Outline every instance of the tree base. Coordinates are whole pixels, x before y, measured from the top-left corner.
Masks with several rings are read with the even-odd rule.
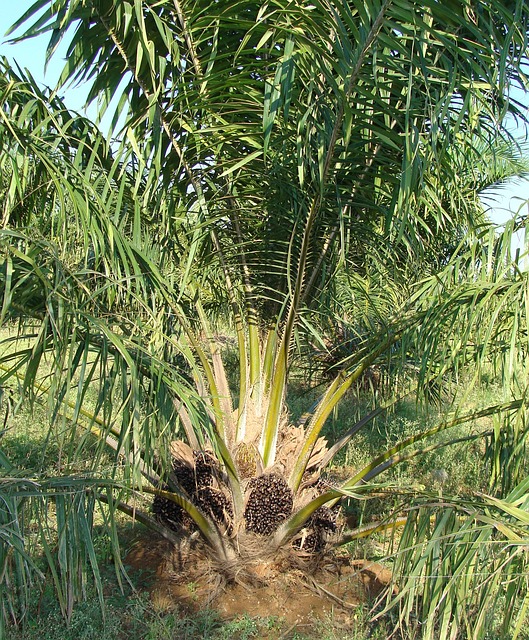
[[[238,564],[227,567],[215,561],[200,539],[187,538],[176,546],[161,538],[155,540],[151,534],[139,538],[127,555],[125,562],[132,571],[132,577],[138,588],[149,592],[154,606],[162,611],[178,610],[188,615],[209,608],[215,610],[222,620],[242,615],[281,618],[287,627],[312,625],[332,614],[334,625],[343,625],[344,629],[353,621],[359,607],[378,597],[391,583],[391,573],[378,564],[363,560],[354,560],[346,553],[328,552],[319,556],[305,556],[292,548],[283,550],[272,557],[263,557],[250,549],[238,558]]]

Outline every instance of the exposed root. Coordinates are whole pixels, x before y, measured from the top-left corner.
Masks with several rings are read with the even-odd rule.
[[[354,603],[350,603],[339,597],[331,591],[327,589],[321,584],[317,582],[313,576],[306,576],[303,581],[305,586],[321,596],[325,596],[343,608],[348,610],[352,609],[357,608],[358,602]]]
[[[291,548],[283,548],[274,553],[263,549],[263,538],[254,534],[241,534],[239,556],[230,562],[214,557],[200,537],[183,539],[178,545],[172,545],[162,539],[145,538],[137,542],[125,562],[140,572],[132,580],[144,580],[143,587],[148,589],[156,606],[167,609],[177,607],[184,612],[195,612],[205,607],[214,608],[224,620],[248,613],[253,616],[274,616],[284,619],[284,624],[291,629],[308,624],[331,613],[350,621],[352,608],[371,598],[382,585],[376,579],[384,576],[380,565],[351,560],[348,556],[329,553],[307,556]]]

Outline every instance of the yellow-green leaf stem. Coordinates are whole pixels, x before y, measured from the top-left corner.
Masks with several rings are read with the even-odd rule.
[[[182,323],[183,328],[190,343],[201,364],[209,389],[208,397],[213,405],[214,419],[214,426],[220,437],[224,438],[226,434],[224,425],[225,415],[220,400],[221,400],[214,371],[208,358],[198,339],[185,320],[179,308],[172,304],[171,305],[172,310]]]
[[[349,374],[342,372],[338,375],[329,387],[318,405],[314,414],[308,424],[303,446],[292,471],[289,481],[289,485],[295,492],[299,487],[314,446],[327,419],[339,401],[350,387],[366,370],[375,360],[400,338],[400,333],[390,336],[384,341],[371,353]]]
[[[260,393],[260,389],[257,387],[260,385],[261,375],[261,352],[259,336],[259,329],[255,312],[252,308],[247,311],[249,315],[248,320],[249,346],[250,382],[252,397],[255,397],[255,393]]]
[[[176,532],[160,523],[159,521],[151,517],[146,513],[140,510],[135,507],[121,501],[119,501],[113,504],[113,508],[114,508],[126,514],[131,517],[132,521],[136,520],[152,530],[160,534],[170,542],[176,545],[180,541],[180,537]],[[99,500],[107,505],[110,501],[106,495],[101,493],[97,495],[98,500]]]
[[[220,354],[218,345],[212,336],[208,321],[205,314],[201,303],[197,300],[196,307],[201,322],[202,328],[208,342],[213,368],[211,372],[214,378],[214,387],[211,391],[213,400],[213,393],[216,393],[220,413],[217,418],[222,426],[218,431],[222,438],[231,437],[231,432],[230,425],[232,418],[233,408],[229,386],[223,362]]]
[[[347,544],[356,540],[371,536],[376,533],[382,533],[402,527],[406,524],[407,518],[401,517],[387,522],[378,522],[367,524],[344,533],[339,542],[339,546]]]
[[[459,416],[449,420],[444,420],[432,428],[409,437],[375,458],[364,468],[343,484],[341,488],[345,490],[350,488],[373,477],[391,465],[391,461],[394,459],[396,463],[402,461],[398,456],[399,452],[418,441],[425,440],[436,434],[468,422],[489,416],[518,410],[527,403],[525,399],[519,399],[511,402],[495,405]],[[415,455],[420,452],[415,452],[411,455]]]
[[[237,443],[244,437],[247,412],[248,376],[247,351],[246,344],[246,340],[243,327],[240,318],[236,318],[236,328],[238,351],[239,364],[238,368],[239,376],[239,400],[237,412],[237,421],[234,441]]]
[[[263,364],[263,393],[268,396],[271,386],[271,381],[274,375],[274,365],[276,354],[278,336],[277,329],[275,328],[269,330],[267,334],[264,353]]]
[[[268,402],[265,424],[260,444],[260,451],[265,468],[273,464],[275,457],[278,431],[283,405],[286,384],[287,372],[288,347],[283,340],[274,364],[274,372],[272,384]]]
[[[272,546],[278,548],[283,545],[286,541],[297,533],[310,518],[318,508],[328,503],[341,497],[340,491],[334,490],[330,490],[320,495],[312,500],[307,504],[296,512],[285,522],[280,526],[274,535],[272,541]]]
[[[218,450],[219,456],[225,466],[232,492],[232,495],[234,503],[234,514],[237,519],[242,514],[243,504],[243,497],[241,484],[236,467],[234,463],[231,455],[223,439],[220,436],[216,438],[215,444]]]
[[[320,196],[316,195],[313,200],[307,218],[302,239],[300,255],[296,271],[296,280],[289,304],[286,320],[276,358],[271,386],[270,397],[263,436],[261,443],[261,452],[265,468],[273,463],[275,455],[277,437],[283,406],[286,385],[290,351],[295,325],[299,311],[299,306],[304,282],[307,257],[309,253],[312,228],[321,203]]]

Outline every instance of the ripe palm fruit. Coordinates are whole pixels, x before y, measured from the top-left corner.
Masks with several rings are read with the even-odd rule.
[[[285,480],[281,476],[272,473],[259,476],[251,480],[248,486],[249,492],[244,514],[247,530],[262,535],[269,535],[291,514],[293,506],[293,495]]]
[[[224,528],[229,534],[232,530],[233,512],[233,508],[231,502],[223,492],[210,486],[205,486],[198,489],[195,495],[193,501],[200,509],[204,514],[210,517],[219,525]]]
[[[218,525],[224,526],[227,531],[232,531],[233,509],[231,502],[221,488],[223,486],[221,481],[218,461],[210,454],[204,451],[189,451],[188,460],[174,456],[172,468],[174,481],[193,503],[197,507],[207,516],[211,517]],[[152,510],[156,517],[174,530],[178,530],[183,527],[193,531],[197,528],[193,521],[181,507],[170,500],[156,496],[152,505]],[[169,491],[169,487],[164,488]]]
[[[337,520],[339,512],[338,508],[330,508],[322,506],[317,509],[301,531],[296,537],[293,542],[293,546],[308,553],[317,553],[324,550],[329,540],[337,530]]]
[[[218,463],[212,455],[204,451],[200,451],[193,451],[193,455],[195,463],[194,468],[194,478],[195,486],[199,488],[213,485],[213,478],[218,475],[219,469]]]
[[[159,496],[155,496],[152,505],[152,511],[156,518],[173,530],[178,531],[183,527],[193,527],[193,521],[179,505],[172,501]],[[164,490],[170,491],[170,487],[164,487]]]

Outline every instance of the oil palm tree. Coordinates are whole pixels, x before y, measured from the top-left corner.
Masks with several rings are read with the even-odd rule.
[[[523,382],[514,375],[527,341],[524,296],[526,275],[513,266],[503,240],[491,236],[475,194],[497,176],[503,158],[501,124],[508,112],[520,116],[518,106],[506,98],[509,83],[522,82],[528,11],[527,3],[350,2],[211,3],[39,0],[19,22],[28,25],[24,37],[50,32],[49,56],[64,37],[70,44],[61,83],[88,81],[102,116],[114,98],[116,142],[107,142],[97,129],[3,64],[3,295],[2,320],[19,319],[30,331],[2,357],[3,381],[18,379],[30,397],[47,394],[52,420],[71,425],[75,458],[98,441],[90,490],[95,500],[136,515],[174,541],[180,531],[196,528],[228,577],[254,561],[252,539],[262,537],[261,552],[292,544],[306,552],[322,551],[336,525],[336,506],[344,496],[359,496],[384,470],[418,453],[428,438],[476,416],[457,414],[384,452],[340,486],[326,486],[321,474],[336,452],[396,397],[377,407],[333,445],[322,437],[323,426],[338,402],[371,365],[381,361],[416,375],[398,391],[424,394],[468,364],[509,362],[505,377],[520,387],[508,403],[482,409],[478,416],[518,414],[525,407]],[[289,420],[286,393],[296,343],[304,334],[324,345],[322,328],[333,312],[355,334],[355,346],[299,425]],[[231,385],[217,336],[229,326],[237,349],[237,381]],[[131,507],[130,500],[138,494],[154,495],[153,515]],[[102,449],[115,451],[115,471],[101,475]],[[510,486],[504,500],[520,500]]]

